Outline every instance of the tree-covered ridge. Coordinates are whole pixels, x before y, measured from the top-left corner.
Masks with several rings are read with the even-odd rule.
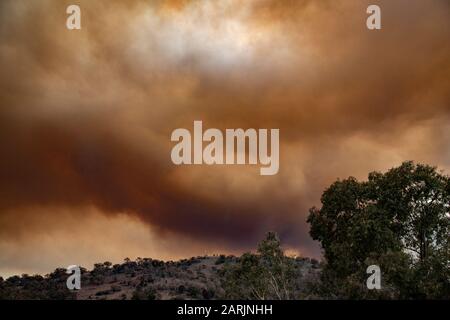
[[[228,284],[223,276],[225,271],[242,263],[246,260],[245,255],[240,257],[221,255],[215,256],[202,256],[176,261],[163,261],[147,258],[139,258],[134,261],[127,259],[122,264],[114,264],[107,262],[95,264],[93,270],[81,269],[81,290],[73,291],[67,290],[66,281],[69,275],[62,269],[58,269],[54,272],[45,276],[34,276],[24,275],[11,277],[5,280],[0,278],[0,299],[95,299],[134,299],[138,300],[175,299],[181,300],[190,299],[226,299],[231,297]],[[318,278],[320,265],[317,260],[305,258],[288,258],[296,271],[296,281],[291,298],[307,297],[307,288],[306,283],[313,282]],[[253,298],[242,294],[239,298],[248,299]]]

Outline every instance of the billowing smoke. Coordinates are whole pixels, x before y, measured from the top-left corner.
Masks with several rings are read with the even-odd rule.
[[[82,14],[82,30],[68,31],[65,26],[67,1],[49,0],[45,1],[5,0],[0,3],[0,220],[0,245],[8,253],[0,259],[0,270],[19,265],[19,253],[38,247],[43,256],[59,261],[51,242],[34,241],[44,234],[56,241],[63,241],[64,235],[37,221],[44,211],[46,221],[61,225],[74,219],[123,219],[124,215],[151,229],[156,243],[164,243],[171,239],[191,239],[180,244],[189,253],[205,248],[237,252],[248,249],[268,230],[277,230],[287,246],[304,254],[319,256],[319,247],[309,238],[306,217],[310,206],[317,205],[324,188],[337,178],[352,175],[362,179],[372,170],[385,170],[406,160],[415,160],[450,169],[450,42],[450,6],[447,0],[414,0],[376,1],[382,9],[382,30],[371,31],[366,28],[366,7],[374,1],[228,1],[78,1]],[[177,128],[192,129],[193,120],[202,120],[205,127],[216,128],[280,128],[280,172],[274,176],[259,176],[259,166],[175,166],[170,159],[170,133]],[[97,243],[95,235],[79,232],[90,245],[84,249],[86,261],[96,262],[92,253],[106,243]],[[115,256],[128,256],[127,252],[137,252],[138,241],[124,241]],[[181,255],[173,246],[161,246],[151,253],[167,258]],[[90,230],[104,231],[97,223]]]

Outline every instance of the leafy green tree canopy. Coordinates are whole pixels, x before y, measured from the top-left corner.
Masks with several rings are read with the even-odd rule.
[[[259,243],[258,247],[257,254],[250,253],[246,253],[241,256],[236,264],[225,266],[223,272],[224,279],[223,284],[227,298],[236,299],[256,299],[260,300],[273,299],[290,299],[294,298],[292,294],[294,286],[294,266],[292,260],[286,257],[281,247],[280,241],[276,233],[268,232],[264,240]]]
[[[310,235],[321,243],[327,264],[323,272],[323,289],[325,293],[336,297],[357,298],[371,297],[398,298],[450,298],[450,178],[431,166],[404,162],[401,166],[391,169],[385,173],[373,172],[369,174],[368,181],[360,182],[352,177],[334,182],[323,194],[321,198],[322,208],[311,208],[308,220],[311,226]],[[369,292],[365,286],[366,268],[372,264],[380,265],[382,273],[383,290]]]

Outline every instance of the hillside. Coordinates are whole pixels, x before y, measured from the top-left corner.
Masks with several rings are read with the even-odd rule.
[[[93,270],[82,269],[81,290],[75,291],[69,291],[66,287],[66,280],[68,276],[63,269],[57,269],[51,274],[44,276],[14,276],[4,280],[0,278],[0,299],[80,299],[84,300],[115,299],[215,299],[226,298],[222,283],[224,266],[230,266],[237,263],[240,257],[219,255],[221,256],[206,256],[167,262],[146,258],[138,258],[135,262],[125,258],[124,263],[113,265],[109,262],[96,264]],[[306,258],[288,258],[293,262],[295,275],[295,298],[308,298],[309,287],[317,278],[320,271],[320,265],[317,260]]]

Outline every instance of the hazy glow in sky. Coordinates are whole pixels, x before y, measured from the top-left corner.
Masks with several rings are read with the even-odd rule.
[[[335,179],[353,176],[363,180],[372,170],[385,170],[406,160],[429,163],[450,170],[450,59],[450,3],[446,0],[405,0],[375,1],[382,8],[383,30],[368,31],[365,23],[368,0],[230,1],[131,1],[81,0],[82,30],[68,31],[65,27],[67,1],[2,0],[0,4],[0,181],[0,274],[47,272],[59,266],[75,264],[89,265],[104,260],[118,262],[125,258],[145,257],[172,259],[208,253],[239,253],[253,248],[268,230],[277,230],[289,252],[318,257],[321,249],[310,238],[305,220],[310,207],[318,205],[322,191]],[[280,128],[280,172],[274,176],[259,176],[259,166],[174,166],[170,158],[170,133],[177,128],[191,128],[194,120],[201,120],[207,128]]]

